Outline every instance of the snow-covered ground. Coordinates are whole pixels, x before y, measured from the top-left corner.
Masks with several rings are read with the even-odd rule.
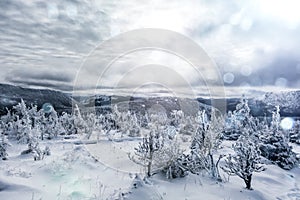
[[[289,171],[284,170],[272,164],[266,166],[267,170],[260,173],[255,173],[253,179],[253,190],[245,190],[243,181],[237,177],[229,177],[222,172],[223,182],[218,182],[211,179],[204,173],[200,175],[194,175],[190,174],[186,177],[172,180],[166,179],[163,174],[158,174],[144,181],[140,181],[143,177],[143,170],[129,159],[127,154],[132,151],[135,145],[139,142],[139,138],[111,141],[103,137],[97,141],[81,142],[76,138],[72,139],[61,139],[46,141],[40,144],[42,146],[48,145],[51,150],[51,155],[40,161],[33,161],[32,155],[20,155],[21,151],[27,149],[26,145],[16,144],[8,149],[9,159],[0,162],[0,200],[12,200],[27,199],[31,200],[38,199],[107,199],[131,199],[135,200],[144,199],[214,199],[287,199],[300,199],[300,168],[295,168]],[[231,151],[231,142],[225,141],[218,153],[227,153]],[[300,147],[294,144],[294,149],[299,153]],[[136,173],[140,174],[137,178]]]

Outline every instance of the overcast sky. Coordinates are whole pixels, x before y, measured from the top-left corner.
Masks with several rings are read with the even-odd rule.
[[[201,46],[216,65],[228,93],[230,89],[255,87],[259,90],[265,90],[276,87],[291,89],[300,89],[300,13],[298,9],[300,5],[297,0],[253,0],[248,2],[231,0],[226,1],[206,0],[177,1],[145,0],[126,0],[122,1],[110,0],[71,0],[65,1],[55,0],[51,1],[29,0],[0,0],[0,82],[32,87],[45,87],[69,92],[73,90],[74,83],[83,63],[93,49],[103,42],[128,31],[141,28],[161,28],[177,32],[190,38]],[[104,82],[96,86],[88,82],[100,77],[90,69],[83,72],[85,80],[79,83],[82,89],[87,91],[96,87],[104,90],[116,87],[115,81],[120,88],[130,87],[132,83],[145,78],[148,65],[156,69],[152,64],[169,67],[167,71],[162,67],[162,73],[157,76],[153,85],[164,85],[163,79],[167,77],[168,71],[174,69],[175,73],[174,77],[180,76],[182,80],[186,80],[191,87],[202,88],[206,85],[196,76],[191,67],[171,55],[165,53],[153,51],[143,51],[131,55],[129,61],[119,67],[109,70]],[[148,84],[139,82],[139,86],[135,85],[135,91],[142,87],[148,88]],[[178,88],[185,87],[186,81],[182,81],[183,85],[173,82]],[[125,74],[129,79],[123,81]],[[135,72],[131,73],[134,66]]]

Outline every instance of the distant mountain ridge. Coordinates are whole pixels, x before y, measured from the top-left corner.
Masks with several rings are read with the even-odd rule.
[[[38,105],[39,109],[44,103],[51,103],[58,112],[71,112],[72,108],[72,103],[76,102],[85,107],[110,107],[111,104],[121,103],[123,105],[129,104],[128,105],[135,110],[138,109],[144,110],[155,104],[156,102],[164,107],[168,110],[177,109],[181,109],[181,107],[185,107],[190,112],[195,112],[188,104],[194,104],[195,100],[191,99],[181,100],[180,98],[172,97],[151,97],[147,98],[141,97],[112,96],[104,95],[97,95],[77,97],[72,98],[71,95],[58,91],[46,89],[33,89],[20,87],[7,84],[0,84],[0,115],[6,114],[6,107],[10,109],[23,99],[28,105],[33,104]],[[270,116],[276,105],[280,106],[282,117],[296,117],[300,118],[300,91],[290,91],[286,92],[280,92],[276,93],[272,92],[268,92],[261,96],[254,98],[248,98],[250,108],[253,116],[263,117],[264,116]],[[240,100],[239,98],[225,98],[227,109],[233,111]],[[198,98],[196,99],[200,104],[196,107],[201,108],[205,108],[205,105],[211,106],[212,99]]]
[[[58,91],[45,89],[36,89],[24,88],[19,86],[15,86],[7,84],[0,84],[0,115],[2,115],[6,113],[6,108],[10,109],[19,102],[23,99],[27,105],[33,104],[38,106],[40,109],[44,103],[51,103],[58,112],[69,111],[71,110],[72,106],[72,98],[68,95],[64,93]]]
[[[298,115],[299,117],[300,115],[300,91],[290,91],[286,92],[277,92],[279,93],[270,92],[266,93],[262,101],[265,102],[268,107],[270,107],[278,105],[280,106],[281,112],[286,113],[293,113]]]

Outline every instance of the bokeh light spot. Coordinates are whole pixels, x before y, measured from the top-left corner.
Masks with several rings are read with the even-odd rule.
[[[294,124],[294,120],[292,118],[288,117],[287,117],[283,119],[282,120],[280,124],[280,126],[283,128],[281,129],[288,130],[289,130],[293,128]]]
[[[229,84],[233,83],[235,77],[234,77],[233,73],[227,72],[229,73],[225,73],[223,77],[224,82]]]

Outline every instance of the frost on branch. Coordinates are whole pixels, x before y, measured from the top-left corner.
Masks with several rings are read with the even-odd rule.
[[[129,158],[134,162],[144,167],[145,167],[147,176],[149,177],[158,172],[162,171],[166,171],[168,178],[173,178],[174,173],[169,170],[173,170],[173,168],[169,168],[176,163],[177,159],[181,154],[181,151],[177,142],[175,138],[170,137],[164,133],[168,132],[165,127],[160,126],[156,123],[151,125],[150,133],[146,136],[143,139],[135,150],[134,155],[129,155]]]
[[[142,143],[141,141],[136,149],[135,147],[135,155],[130,157],[131,160],[140,165],[141,165],[146,168],[146,173],[148,177],[152,176],[153,173],[155,169],[155,165],[154,160],[156,156],[162,148],[164,144],[164,142],[160,131],[156,129],[150,131],[149,135],[143,138]]]
[[[225,164],[222,168],[227,174],[232,175],[236,175],[242,179],[244,180],[247,189],[251,189],[252,174],[255,172],[260,172],[266,169],[261,165],[261,161],[260,152],[258,146],[251,137],[247,131],[248,130],[244,130],[246,131],[238,140],[233,146],[233,149],[235,153],[235,155],[233,155],[229,154],[229,155],[225,160]]]
[[[213,157],[218,148],[221,143],[222,133],[223,129],[222,128],[222,120],[216,117],[215,113],[213,111],[210,122],[207,120],[207,116],[204,110],[200,115],[203,120],[197,120],[199,124],[197,125],[197,129],[192,141],[190,149],[191,149],[189,169],[192,173],[198,174],[201,170],[205,170],[214,178],[221,179],[218,171],[218,162],[215,162],[214,157]]]

